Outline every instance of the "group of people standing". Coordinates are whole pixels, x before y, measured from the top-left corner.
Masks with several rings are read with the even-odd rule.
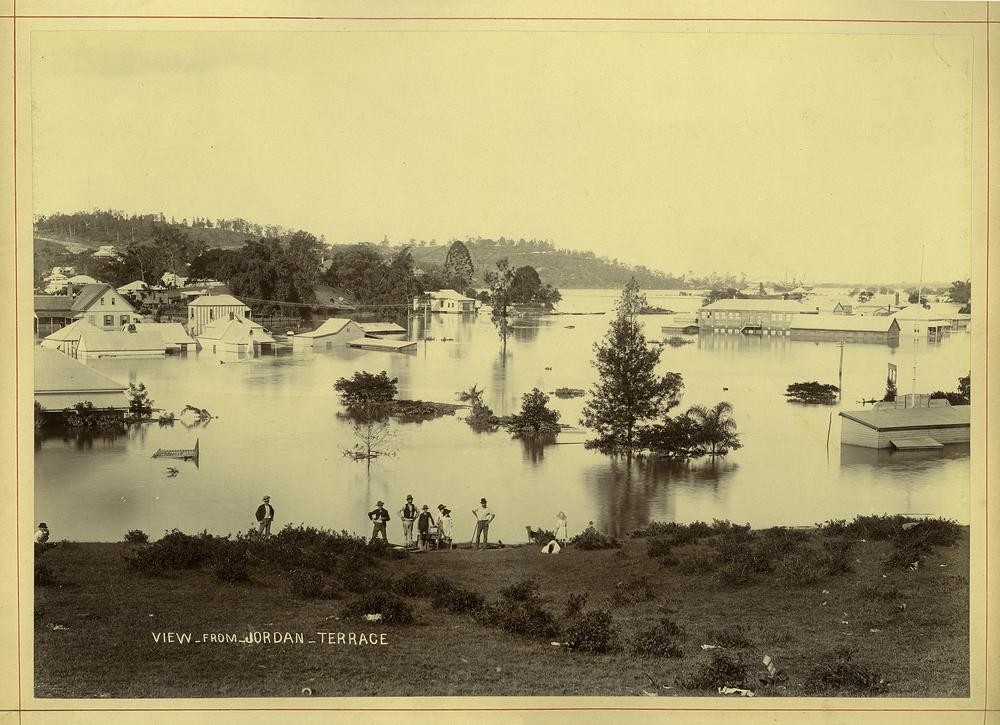
[[[438,504],[436,517],[425,503],[420,509],[414,504],[412,495],[407,495],[405,503],[398,513],[402,523],[404,547],[428,551],[434,541],[439,549],[443,545],[452,548],[454,536],[454,523],[451,517],[451,510],[443,504]],[[489,524],[496,515],[489,509],[485,497],[480,502],[480,507],[472,511],[476,518],[476,527],[474,537],[474,548],[487,548]],[[379,536],[388,544],[386,529],[387,522],[392,518],[381,499],[368,515],[373,524],[373,530],[369,543],[373,543]],[[417,539],[413,538],[416,527]]]

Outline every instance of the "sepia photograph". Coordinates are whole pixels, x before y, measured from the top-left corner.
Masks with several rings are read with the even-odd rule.
[[[329,698],[541,697],[620,698],[624,708],[687,701],[709,708],[826,697],[876,708],[940,697],[982,711],[984,601],[988,194],[988,29],[985,3],[892,3],[892,17],[864,24],[823,4],[828,22],[738,19],[544,18],[339,18],[331,2],[327,19],[48,21],[40,14],[17,35],[17,248],[22,455],[18,463],[21,569],[33,571],[33,586],[20,590],[25,689],[42,710],[64,701],[133,700],[298,698],[307,708]]]

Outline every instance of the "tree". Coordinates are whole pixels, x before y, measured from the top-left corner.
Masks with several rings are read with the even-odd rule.
[[[540,276],[533,266],[525,265],[515,269],[510,291],[510,298],[513,303],[529,303],[534,301],[536,293],[540,290],[542,285]]]
[[[897,388],[895,383],[891,377],[887,377],[886,382],[886,387],[883,399],[884,402],[894,402],[897,395]]]
[[[495,326],[502,341],[503,352],[506,352],[507,340],[510,332],[509,307],[511,303],[510,292],[514,276],[514,270],[510,268],[507,258],[502,258],[496,261],[496,269],[486,273],[486,281],[489,287],[489,303],[491,307],[491,320]]]
[[[729,287],[719,288],[710,290],[708,294],[703,301],[702,306],[706,306],[722,299],[729,299],[744,298],[747,296],[740,293],[736,288]]]
[[[452,243],[447,253],[444,264],[444,274],[454,289],[460,292],[470,286],[474,273],[474,267],[470,252],[463,242],[457,240]]]
[[[678,373],[657,374],[656,369],[662,353],[662,347],[648,345],[638,315],[640,309],[646,305],[646,297],[640,293],[638,285],[633,278],[625,286],[616,307],[616,314],[602,342],[594,344],[595,358],[592,364],[598,372],[598,382],[591,391],[591,397],[584,407],[581,422],[596,432],[597,437],[587,441],[587,446],[611,455],[624,455],[630,459],[640,447],[636,432],[642,423],[662,416],[677,404],[683,386],[682,377]]]
[[[365,371],[358,371],[350,378],[341,377],[334,383],[334,389],[339,393],[342,404],[349,409],[355,412],[373,412],[372,406],[386,406],[394,399],[397,393],[398,378],[390,378],[384,369],[378,375]]]
[[[684,415],[674,417],[664,416],[663,420],[654,424],[641,427],[638,434],[639,448],[645,450],[658,457],[676,460],[684,460],[694,455],[697,448],[698,427],[691,417]]]
[[[344,455],[355,460],[365,460],[370,471],[371,461],[380,456],[395,456],[395,450],[391,447],[391,443],[395,436],[392,426],[384,415],[384,407],[378,404],[369,402],[361,405],[360,409],[355,409],[352,425],[352,432],[357,441],[352,447],[341,449]]]
[[[958,391],[967,401],[971,401],[971,372],[965,376],[958,379]]]
[[[126,393],[129,405],[128,417],[134,420],[139,420],[151,417],[153,401],[149,397],[148,391],[143,383],[136,384],[130,383]]]
[[[953,392],[937,391],[932,392],[929,397],[932,399],[947,399],[951,405],[968,405],[971,401],[971,374],[958,378],[958,390]]]
[[[743,447],[736,432],[736,424],[732,417],[733,407],[729,402],[723,401],[710,408],[699,405],[693,406],[684,414],[697,426],[694,441],[698,450],[711,456],[725,455],[732,450],[736,450]]]
[[[550,397],[536,387],[529,393],[523,394],[521,412],[510,417],[506,425],[507,429],[516,437],[544,438],[555,437],[560,431],[558,421],[561,413],[546,407]]]
[[[970,302],[971,298],[971,284],[969,280],[962,281],[958,280],[952,282],[948,294],[950,301],[954,303],[965,304]]]
[[[799,382],[788,385],[785,394],[789,401],[810,404],[824,404],[831,405],[837,402],[839,391],[837,386],[830,384],[821,384],[816,381],[810,382]]]

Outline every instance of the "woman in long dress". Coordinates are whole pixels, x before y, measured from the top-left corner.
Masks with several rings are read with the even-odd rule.
[[[567,538],[567,517],[564,512],[560,511],[556,517],[555,538],[560,544],[565,545]]]

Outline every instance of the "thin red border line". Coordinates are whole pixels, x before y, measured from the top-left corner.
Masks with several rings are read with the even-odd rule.
[[[575,18],[533,17],[367,17],[303,16],[210,16],[16,15],[16,0],[12,0],[12,15],[4,16],[12,19],[13,78],[12,82],[14,122],[12,126],[14,152],[13,205],[15,273],[18,268],[17,219],[17,73],[16,22],[17,18],[91,19],[252,19],[327,20],[501,20],[567,21],[760,22],[833,22],[856,23],[965,24],[995,24],[1000,22],[989,19],[989,5],[986,20],[931,20],[744,18],[608,18],[586,17]],[[742,711],[746,708],[648,708],[606,707],[574,708],[251,708],[57,708],[22,709],[21,660],[19,486],[15,486],[15,501],[17,621],[18,635],[17,647],[18,713],[25,712],[66,712],[89,711],[97,712],[246,711],[272,710],[279,711],[407,712],[414,711],[440,712],[463,711]],[[989,585],[989,497],[988,488],[989,453],[988,446],[984,469],[987,482],[985,497],[986,505],[985,529],[986,537],[986,602],[984,662],[984,724],[988,713],[1000,710],[988,707]],[[985,297],[989,294],[990,191],[990,146],[991,142],[990,93],[990,32],[988,26],[986,32],[987,129],[986,240],[986,262]],[[955,708],[752,708],[761,712],[801,712],[824,711],[855,712],[969,712],[977,709]],[[989,327],[988,303],[984,310],[985,335],[987,344],[984,376],[985,400],[989,392]],[[15,334],[15,420],[19,420],[19,337]],[[15,425],[15,479],[19,481],[19,429]],[[19,299],[15,292],[15,319],[19,319]],[[987,413],[984,430],[988,442],[989,417]]]
[[[20,474],[19,459],[20,445],[19,402],[20,392],[19,369],[19,337],[15,328],[15,378],[14,397],[15,423],[14,427],[15,489],[15,544],[16,562],[15,566],[17,609],[16,619],[18,632],[17,641],[17,684],[18,722],[21,722],[22,694],[21,635],[20,548]],[[14,274],[15,322],[20,319],[20,310],[18,290],[18,280],[19,260],[17,239],[18,227],[17,182],[17,25],[16,0],[12,0],[12,58],[13,121],[12,126],[13,148],[13,192]]]
[[[964,708],[886,708],[882,709],[866,708],[833,708],[827,707],[799,708],[695,707],[606,707],[520,707],[498,708],[445,708],[441,707],[415,708],[325,708],[285,707],[181,708],[33,708],[21,710],[25,712],[166,712],[259,712],[263,711],[286,712],[494,712],[506,712],[591,711],[633,711],[637,712],[680,711],[703,712],[727,711],[751,713],[758,712],[963,712],[972,713],[980,711],[978,707]],[[996,707],[986,712],[1000,712]]]
[[[7,17],[31,19],[183,19],[209,20],[213,19],[232,20],[312,20],[355,21],[571,21],[591,22],[627,21],[650,22],[775,22],[852,23],[942,24],[977,24],[1000,23],[1000,21],[971,19],[967,20],[828,18],[789,18],[785,17],[771,18],[733,17],[591,17],[519,16],[355,16],[233,15],[61,15],[26,14]]]
[[[990,545],[989,528],[989,458],[990,454],[989,437],[989,326],[988,322],[989,296],[990,208],[990,196],[992,171],[990,161],[992,117],[990,107],[990,97],[992,90],[990,79],[991,56],[990,51],[990,26],[986,26],[986,74],[987,88],[986,95],[987,155],[986,172],[987,176],[986,191],[986,259],[984,320],[986,345],[983,400],[987,402],[984,429],[986,444],[984,469],[985,483],[985,591],[984,636],[984,725],[986,725],[989,709],[989,588],[989,549]],[[989,20],[990,9],[988,3],[985,8],[987,20]]]

